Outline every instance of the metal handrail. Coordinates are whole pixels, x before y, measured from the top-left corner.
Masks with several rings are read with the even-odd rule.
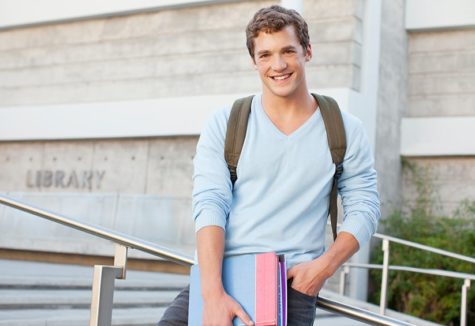
[[[373,264],[345,263],[343,266],[343,271],[340,276],[340,294],[344,295],[346,276],[349,272],[349,268],[379,269],[383,271],[380,309],[380,314],[384,313],[386,297],[385,289],[387,286],[388,273],[390,270],[408,272],[455,278],[460,279],[464,281],[461,290],[461,312],[460,325],[465,326],[467,322],[467,310],[468,290],[471,285],[471,281],[475,281],[475,275],[471,274],[433,269],[416,268],[408,266],[403,266],[389,265],[389,261],[386,259],[383,265]],[[383,240],[384,241],[389,242],[388,238]],[[386,255],[387,250],[383,249]],[[387,247],[387,244],[382,246]]]
[[[442,249],[436,248],[421,244],[378,233],[375,233],[373,236],[382,240],[383,260],[383,264],[380,269],[382,269],[382,278],[380,302],[380,314],[384,316],[386,308],[387,291],[389,274],[388,274],[390,269],[395,270],[417,272],[439,276],[450,276],[447,274],[442,275],[436,270],[421,269],[405,266],[389,266],[389,252],[390,242],[396,243],[410,247],[456,259],[471,263],[475,263],[475,258],[459,254]],[[468,276],[466,277],[457,277],[464,280],[461,291],[461,301],[460,326],[466,326],[467,318],[467,312],[468,288],[470,288],[473,275],[469,274],[463,274]],[[343,272],[340,276],[340,294],[344,294],[344,289],[345,279],[350,267],[357,267],[348,263],[344,265]],[[451,275],[455,275],[457,272],[450,271]],[[460,276],[464,273],[458,273],[459,276]],[[329,221],[326,225],[330,225]]]
[[[194,260],[189,257],[182,255],[162,246],[119,232],[111,230],[101,226],[90,223],[82,222],[71,218],[67,218],[58,214],[26,204],[20,202],[6,196],[0,195],[0,203],[5,205],[52,221],[90,234],[116,243],[122,246],[116,252],[116,261],[118,257],[117,252],[120,252],[119,261],[122,257],[123,267],[125,270],[125,264],[127,251],[124,247],[130,247],[163,258],[168,259],[181,264],[190,265],[194,264]],[[349,318],[365,322],[373,325],[390,326],[407,326],[414,325],[409,323],[385,316],[377,314],[355,307],[349,305],[345,305],[323,297],[319,297],[317,306],[330,312],[339,314]],[[125,271],[119,270],[114,270],[109,266],[100,266],[102,269],[96,269],[93,273],[100,275],[97,279],[105,279],[112,275],[116,278],[125,277]],[[93,298],[93,304],[91,305],[91,315],[97,312],[92,311],[92,306],[94,306],[94,301],[98,300],[97,307],[103,300],[100,293],[97,299]],[[108,291],[112,288],[113,292],[113,280],[105,280],[110,283],[107,285]],[[112,310],[111,301],[106,308]],[[112,296],[109,292],[106,296],[112,298]],[[110,274],[104,273],[103,269],[106,270]],[[98,318],[98,324],[102,322]]]
[[[317,307],[330,312],[338,311],[342,314],[344,312],[352,315],[352,319],[373,325],[386,325],[391,326],[408,325],[414,325],[409,323],[389,317],[378,314],[367,310],[344,304],[339,302],[333,301],[323,297],[319,296],[317,302]],[[382,321],[385,324],[381,324]]]
[[[58,214],[26,204],[5,196],[0,196],[0,203],[8,206],[49,220],[90,234],[113,242],[124,246],[143,251],[156,256],[181,264],[191,265],[194,264],[194,259],[176,252],[171,249],[147,241],[139,238],[97,225],[81,221],[71,218],[67,218]]]
[[[410,272],[431,275],[448,277],[460,279],[464,280],[467,279],[475,281],[475,275],[471,274],[435,269],[416,268],[408,266],[389,265],[388,268],[389,270]],[[385,265],[371,264],[350,263],[346,263],[342,266],[348,266],[352,268],[373,269],[383,269]]]
[[[381,239],[411,247],[438,254],[457,259],[472,263],[475,263],[475,258],[455,253],[445,250],[409,241],[378,233],[375,233],[373,236]]]
[[[374,233],[372,237],[381,239],[411,247],[430,252],[457,259],[465,261],[471,263],[475,263],[475,258],[473,257],[463,255],[442,249],[437,248],[406,240],[386,235],[379,233]],[[330,227],[331,225],[330,221],[327,222],[327,227]],[[337,223],[338,228],[341,227],[341,223]]]
[[[461,290],[460,323],[461,326],[466,326],[467,320],[467,312],[468,290],[471,285],[471,281],[475,280],[475,275],[451,271],[445,271],[433,269],[425,269],[406,266],[399,266],[389,265],[389,250],[390,242],[394,242],[422,250],[431,252],[471,263],[475,263],[474,258],[458,254],[444,250],[416,243],[377,233],[375,237],[382,239],[383,261],[383,265],[365,264],[345,263],[343,266],[343,271],[340,276],[340,294],[344,295],[346,276],[349,272],[349,268],[382,269],[382,279],[380,301],[380,314],[385,315],[389,272],[391,270],[402,271],[457,278],[464,280]]]

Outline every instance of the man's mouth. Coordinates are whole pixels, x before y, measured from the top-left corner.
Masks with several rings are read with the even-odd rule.
[[[292,74],[293,73],[290,73],[286,74],[274,76],[271,76],[272,79],[278,81],[280,81],[288,79]]]

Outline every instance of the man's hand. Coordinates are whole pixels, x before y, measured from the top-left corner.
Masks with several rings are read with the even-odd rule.
[[[201,287],[203,302],[203,316],[202,325],[209,326],[228,326],[232,325],[232,319],[236,316],[249,326],[253,324],[249,317],[235,300],[226,293],[222,285],[221,270],[224,246],[224,231],[221,227],[215,226],[208,226],[201,229],[197,232],[197,247],[200,270],[202,289]]]
[[[208,298],[204,300],[203,315],[203,319],[202,326],[231,326],[233,318],[237,316],[245,325],[250,326],[254,325],[250,318],[238,303],[234,299],[224,292],[222,294]]]
[[[343,231],[339,233],[335,241],[331,246],[328,251],[321,256],[309,262],[302,263],[294,266],[287,273],[288,279],[293,279],[291,287],[298,291],[308,295],[314,296],[317,295],[323,286],[325,281],[334,274],[337,269],[359,249],[359,244],[355,237],[351,234]]]
[[[325,282],[332,274],[329,269],[329,262],[325,255],[314,260],[296,265],[290,269],[288,271],[287,275],[288,279],[293,279],[291,286],[293,289],[310,296],[315,296],[319,293]]]

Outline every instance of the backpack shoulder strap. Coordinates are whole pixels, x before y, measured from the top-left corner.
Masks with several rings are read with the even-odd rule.
[[[224,155],[230,172],[231,179],[233,186],[237,178],[237,166],[246,135],[247,127],[253,96],[249,96],[247,97],[238,99],[233,104],[227,125],[227,129],[225,141]]]
[[[339,107],[336,101],[331,97],[314,94],[312,94],[317,100],[322,117],[326,130],[328,142],[333,162],[336,165],[330,197],[329,211],[334,241],[337,235],[336,229],[338,213],[337,208],[337,182],[343,171],[343,162],[346,150],[346,138],[344,124]]]
[[[346,138],[344,126],[340,110],[336,101],[330,97],[312,94],[317,100],[326,129],[327,138],[333,162],[336,166],[330,198],[329,213],[331,221],[333,237],[336,239],[337,211],[337,181],[343,171],[342,164],[346,150]],[[248,120],[253,96],[241,98],[234,102],[227,125],[224,154],[230,173],[231,180],[233,185],[237,179],[237,166],[246,135]]]

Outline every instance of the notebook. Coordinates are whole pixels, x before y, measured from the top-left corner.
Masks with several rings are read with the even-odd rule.
[[[272,252],[266,253],[232,256],[224,258],[222,270],[223,280],[223,285],[227,293],[237,301],[251,318],[256,326],[286,326],[287,320],[287,280],[285,259],[283,255],[279,256]],[[201,326],[203,304],[201,294],[200,277],[198,264],[191,267],[190,288],[189,313],[188,326]],[[233,321],[233,326],[245,325],[237,316]]]

